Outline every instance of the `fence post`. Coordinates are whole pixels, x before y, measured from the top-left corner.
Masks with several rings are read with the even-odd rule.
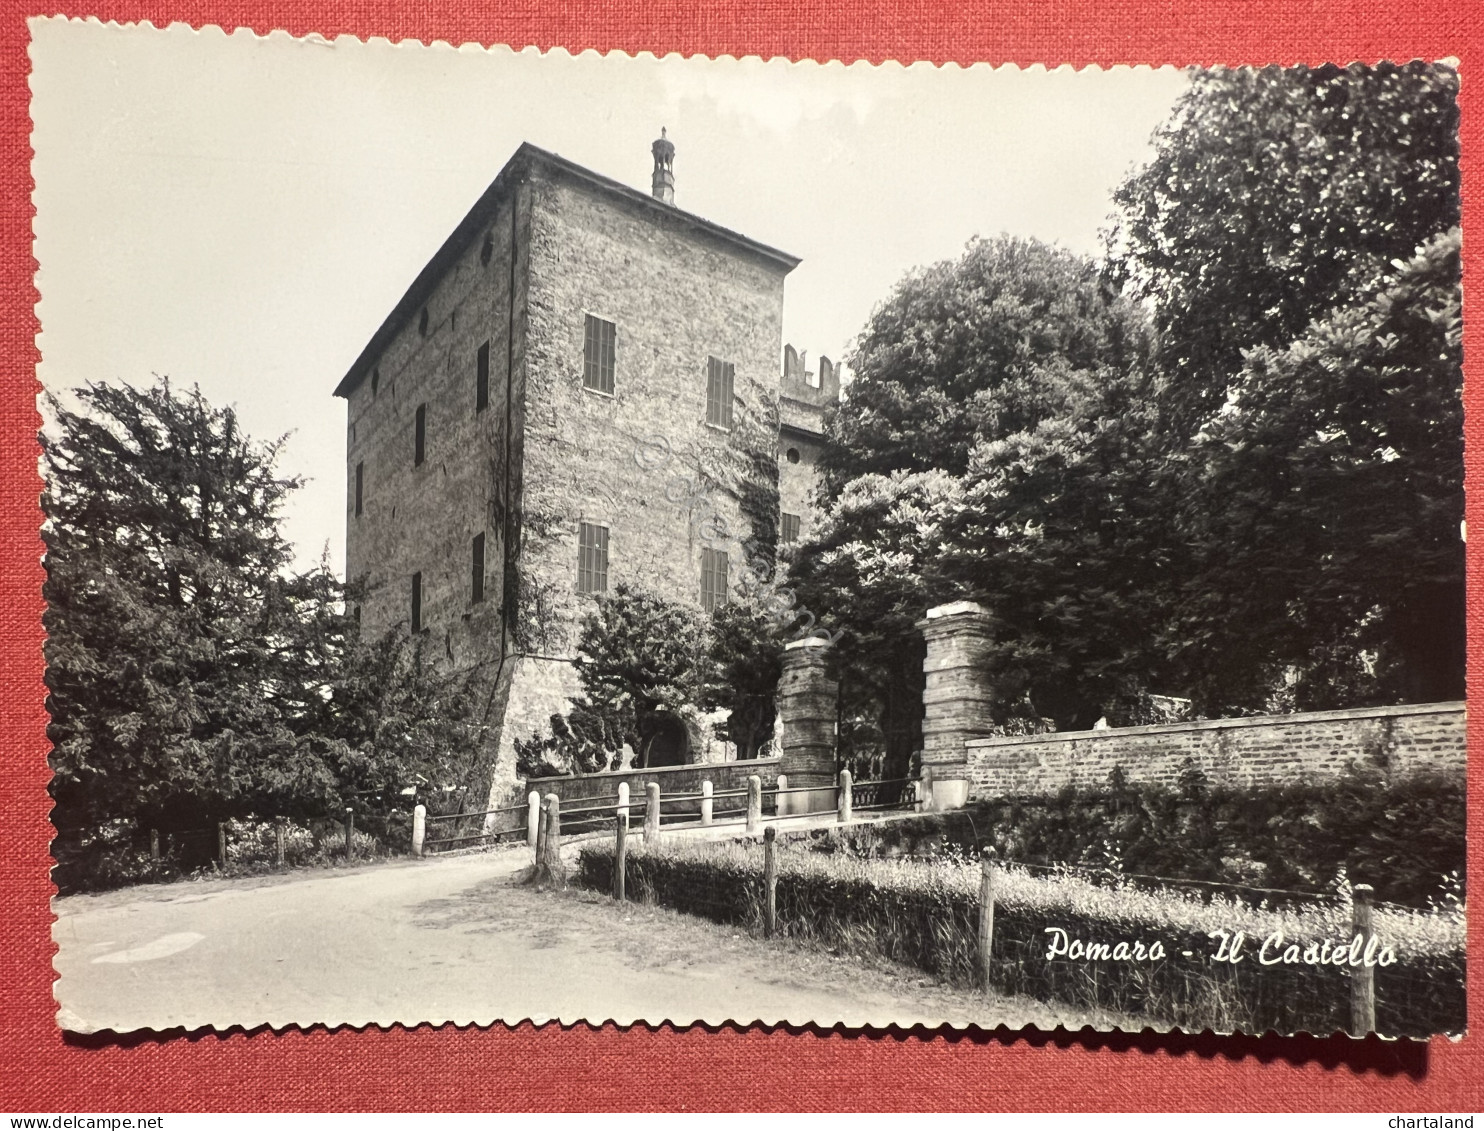
[[[628,814],[630,806],[630,790],[628,782],[620,782],[617,791],[617,808]]]
[[[701,782],[701,796],[700,823],[704,826],[712,824],[714,815],[714,785],[709,779]]]
[[[619,902],[624,902],[626,895],[626,866],[628,819],[627,807],[618,809],[615,815],[616,827],[616,840],[614,860],[613,889],[613,898]]]
[[[660,807],[661,793],[659,783],[650,781],[646,786],[646,805],[643,832],[645,844],[653,844],[658,842],[660,830]]]
[[[150,854],[152,862],[158,862],[160,858],[160,846],[158,829],[152,827],[150,833]]]
[[[541,870],[545,852],[545,841],[547,833],[547,828],[544,809],[538,806],[535,811],[536,838],[534,848],[534,877],[539,884]]]
[[[764,876],[765,886],[764,931],[765,937],[771,938],[775,935],[777,926],[776,897],[777,875],[777,858],[776,827],[771,825],[764,830]]]
[[[978,961],[981,983],[986,989],[990,988],[992,975],[991,964],[994,916],[994,849],[987,847],[983,850],[979,896]]]
[[[565,888],[565,870],[560,857],[560,797],[555,793],[549,793],[545,801],[545,834],[542,852],[542,858],[539,868],[552,887]]]
[[[746,832],[755,832],[761,817],[761,778],[757,775],[750,775],[747,780]]]
[[[852,776],[849,770],[842,769],[839,774],[837,800],[837,819],[839,823],[847,823],[852,820],[853,800],[853,789]]]
[[[543,823],[541,817],[541,796],[537,790],[531,790],[528,795],[527,834],[527,845],[534,850],[538,849],[540,840]]]
[[[347,860],[353,858],[354,852],[353,840],[354,824],[354,816],[352,807],[346,807],[344,825],[345,847],[345,856]]]
[[[412,851],[414,856],[419,857],[423,856],[426,833],[426,805],[419,804],[414,807],[412,827]]]
[[[219,866],[224,867],[227,861],[227,835],[225,822],[218,822],[218,860]]]
[[[1351,987],[1351,1035],[1360,1038],[1375,1030],[1375,1005],[1374,968],[1362,960],[1361,965],[1352,965],[1350,969]],[[1353,912],[1353,933],[1361,939],[1360,948],[1363,956],[1374,932],[1373,915],[1374,890],[1370,885],[1358,884],[1352,888]]]
[[[285,819],[280,816],[275,818],[275,857],[277,866],[284,867],[286,860],[286,842]]]
[[[775,816],[782,817],[788,815],[790,796],[787,792],[788,786],[788,779],[786,774],[780,773],[777,777],[775,785],[776,795]]]

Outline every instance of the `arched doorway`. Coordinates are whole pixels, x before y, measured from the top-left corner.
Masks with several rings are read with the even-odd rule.
[[[653,732],[647,744],[647,755],[644,763],[646,767],[675,766],[686,764],[690,749],[689,734],[682,720],[673,715],[662,714],[655,716]]]

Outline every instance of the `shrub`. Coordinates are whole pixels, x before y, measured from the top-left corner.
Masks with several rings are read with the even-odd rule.
[[[1065,790],[1051,798],[1011,798],[973,803],[965,809],[880,828],[875,834],[883,852],[920,853],[952,844],[971,854],[992,845],[1004,859],[1051,866],[1062,861],[1099,867],[1117,859],[1124,871],[1184,879],[1322,892],[1342,868],[1353,880],[1373,885],[1379,898],[1421,908],[1464,872],[1466,823],[1464,783],[1456,778],[1421,773],[1389,781],[1378,769],[1352,768],[1332,781],[1266,788],[1214,788],[1192,773],[1176,789],[1129,783],[1116,768],[1106,787],[1096,790]]]
[[[218,835],[215,826],[160,832],[160,859],[152,858],[148,831],[122,819],[106,823],[79,844],[54,840],[53,852],[57,862],[52,875],[60,893],[101,890],[138,883],[163,882],[206,875],[246,875],[273,871],[277,866],[275,823],[270,819],[245,817],[226,820],[226,859],[224,868],[218,860]],[[335,819],[317,819],[306,824],[285,821],[285,867],[322,867],[345,862],[343,825]],[[386,837],[380,838],[357,826],[352,837],[357,861],[392,855],[410,843],[410,820],[395,812],[384,819]]]

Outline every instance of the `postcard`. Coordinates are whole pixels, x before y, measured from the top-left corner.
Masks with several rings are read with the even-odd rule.
[[[541,1021],[1077,1028],[1414,1036],[1465,1033],[1465,645],[1458,74],[1453,60],[1282,68],[950,67],[583,54],[58,20],[32,21],[33,104],[58,1025],[73,1032]]]

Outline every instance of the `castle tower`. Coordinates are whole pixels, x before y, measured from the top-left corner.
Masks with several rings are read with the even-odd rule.
[[[817,482],[816,464],[824,443],[824,417],[827,410],[839,402],[840,368],[827,357],[820,356],[817,374],[807,371],[807,357],[786,344],[779,396],[780,428],[779,451],[780,543],[798,541],[809,534],[814,507],[812,498]]]
[[[572,661],[581,620],[603,594],[625,582],[705,611],[728,599],[753,530],[742,481],[778,443],[771,410],[778,388],[784,280],[799,259],[673,206],[673,143],[656,140],[653,193],[618,183],[532,145],[522,146],[413,282],[335,390],[347,403],[346,576],[367,585],[357,611],[368,639],[392,630],[420,636],[429,660],[479,677],[485,687],[483,781],[468,784],[501,806],[516,782],[514,742],[544,732],[580,690]],[[672,485],[703,470],[722,487],[709,497],[734,545],[714,546],[697,537],[703,502],[678,496]],[[665,755],[672,763],[713,756],[679,735]]]

